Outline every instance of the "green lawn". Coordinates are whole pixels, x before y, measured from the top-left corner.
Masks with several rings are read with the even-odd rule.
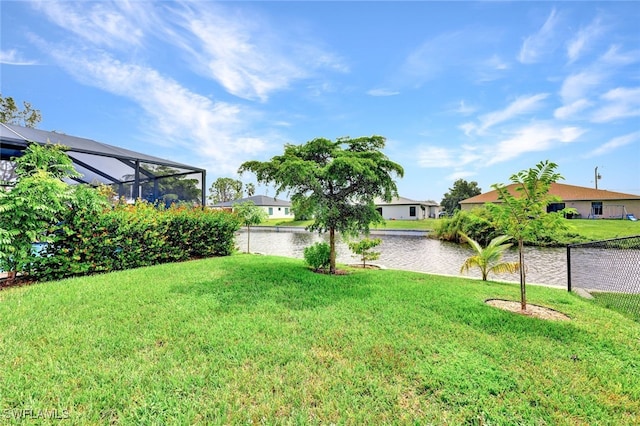
[[[573,425],[580,424],[627,425],[640,424],[640,323],[561,290],[529,286],[530,302],[558,309],[573,318],[566,322],[545,321],[499,310],[483,303],[487,298],[517,299],[519,290],[515,285],[389,270],[354,270],[347,276],[324,276],[308,271],[301,260],[266,256],[236,255],[0,290],[0,414],[5,419],[21,410],[67,413],[72,424],[384,424]]]
[[[610,239],[635,235],[640,235],[640,221],[620,220],[605,220],[574,219],[567,221],[575,227],[578,233],[593,241]]]
[[[640,235],[640,221],[633,222],[628,220],[603,220],[574,219],[566,221],[574,228],[576,232],[585,237],[591,241],[602,240],[635,235]],[[426,219],[424,220],[388,220],[384,224],[373,226],[372,229],[404,229],[433,230],[439,219]],[[270,219],[262,223],[263,226],[298,226],[303,227],[312,223],[312,221],[298,221],[278,219]]]

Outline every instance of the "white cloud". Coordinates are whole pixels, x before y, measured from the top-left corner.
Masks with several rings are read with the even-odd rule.
[[[568,76],[563,83],[560,92],[560,96],[565,104],[571,103],[584,98],[603,82],[605,76],[601,71],[590,69],[592,70],[586,70],[579,73]]]
[[[138,104],[148,117],[145,129],[149,140],[156,140],[159,144],[179,146],[196,153],[200,162],[210,162],[214,169],[228,173],[235,172],[241,161],[248,154],[254,155],[265,150],[267,144],[264,139],[247,134],[246,127],[248,121],[257,121],[254,112],[240,106],[222,102],[215,102],[206,97],[190,91],[175,81],[162,75],[155,70],[141,65],[124,63],[105,54],[97,56],[85,57],[77,51],[61,50],[50,48],[51,55],[58,63],[80,82],[129,99]]]
[[[591,151],[584,156],[584,158],[589,158],[606,154],[610,153],[616,149],[621,147],[635,142],[640,140],[640,130],[629,134],[614,138],[597,148]]]
[[[17,65],[21,66],[28,65],[34,65],[38,63],[36,61],[24,59],[18,51],[14,49],[8,50],[0,50],[0,63],[10,65]]]
[[[460,100],[459,102],[453,110],[456,114],[464,115],[465,116],[473,114],[477,109],[476,107],[468,104],[463,100]]]
[[[418,153],[418,163],[421,167],[428,168],[443,168],[456,166],[457,162],[455,156],[455,151],[443,148],[431,146],[421,147]]]
[[[575,118],[577,114],[581,112],[590,107],[592,103],[586,99],[578,99],[570,104],[557,108],[554,112],[554,117],[560,120],[565,120]]]
[[[634,88],[620,88],[612,89],[600,97],[607,103],[595,111],[592,117],[592,121],[600,123],[612,121],[631,117],[640,116],[640,87]]]
[[[517,59],[522,63],[529,64],[538,62],[542,56],[555,49],[558,40],[554,40],[556,27],[559,22],[559,17],[554,8],[538,32],[526,38],[523,43]]]
[[[456,172],[452,173],[445,177],[445,179],[450,181],[454,181],[454,182],[459,179],[466,179],[473,176],[477,175],[477,172],[469,171],[454,171]]]
[[[112,48],[121,48],[133,45],[140,45],[144,36],[143,28],[147,26],[150,14],[155,9],[145,2],[102,1],[98,2],[64,2],[40,1],[34,3],[34,7],[43,12],[51,22],[91,43]]]
[[[338,72],[345,72],[349,69],[337,56],[312,43],[286,33],[285,29],[275,28],[258,15],[246,16],[216,3],[204,2],[190,4],[172,15],[173,24],[187,31],[173,32],[167,24],[165,39],[183,49],[195,70],[204,76],[215,80],[230,93],[243,99],[266,101],[271,93],[288,88],[292,82],[311,77],[319,70],[330,70]]]
[[[380,88],[381,89],[372,89],[366,92],[368,95],[376,97],[380,97],[393,96],[398,95],[400,92],[388,89],[384,89]]]
[[[533,152],[546,151],[553,148],[557,142],[564,143],[568,143],[576,141],[585,131],[577,127],[558,127],[546,122],[528,125],[518,130],[508,139],[502,141],[496,146],[490,148],[486,156],[488,160],[487,165],[491,165],[507,161],[529,152]]]
[[[567,54],[569,59],[569,63],[572,63],[578,59],[584,51],[588,49],[591,42],[603,33],[603,29],[600,18],[596,18],[593,22],[586,27],[580,29],[573,39],[570,40],[567,45]]]
[[[533,111],[539,107],[542,101],[549,96],[545,93],[528,96],[522,96],[518,98],[506,107],[505,109],[492,112],[481,116],[480,119],[480,127],[476,130],[481,133],[487,130],[491,127],[497,124],[502,123],[516,117]]]
[[[510,69],[510,64],[496,54],[488,59],[481,61],[476,67],[477,71],[476,81],[482,83],[491,82],[504,77],[506,71]]]
[[[601,61],[606,64],[613,65],[622,66],[640,62],[640,50],[622,52],[619,45],[612,45],[605,54],[601,56]]]

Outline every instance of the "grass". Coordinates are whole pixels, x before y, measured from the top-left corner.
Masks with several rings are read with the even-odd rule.
[[[612,309],[622,313],[632,318],[636,321],[640,323],[640,294],[609,293],[607,292],[592,292],[591,294],[594,298],[596,303],[609,309]]]
[[[485,305],[486,298],[518,299],[517,285],[389,270],[353,270],[348,276],[325,276],[308,271],[301,260],[266,256],[236,255],[7,289],[0,292],[0,416],[24,410],[62,410],[74,424],[227,424],[250,423],[283,424],[533,424],[574,425],[579,424],[628,425],[640,423],[640,324],[561,290],[529,286],[529,302],[549,306],[570,315],[571,322],[551,322],[510,313]]]
[[[636,235],[640,235],[640,221],[635,222],[628,220],[603,220],[573,219],[568,222],[574,226],[579,234],[585,236],[588,240],[593,241],[603,240]]]
[[[576,232],[583,236],[590,241],[604,240],[635,235],[640,235],[640,221],[634,222],[627,220],[602,220],[572,219],[567,222],[574,228]],[[433,231],[437,225],[439,219],[426,219],[422,220],[388,220],[383,224],[372,226],[372,229],[397,229],[422,230]],[[270,219],[260,224],[263,226],[291,226],[304,227],[312,223],[312,221],[297,221],[281,219]]]

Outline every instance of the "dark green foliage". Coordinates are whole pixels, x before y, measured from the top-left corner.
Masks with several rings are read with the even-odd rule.
[[[305,248],[304,251],[304,258],[307,264],[315,270],[317,271],[322,270],[326,270],[330,263],[330,247],[328,243],[322,242],[318,242],[313,245]]]
[[[277,193],[289,191],[296,218],[306,217],[313,218],[313,222],[307,229],[322,233],[329,232],[330,256],[330,272],[335,274],[335,261],[336,255],[335,244],[336,232],[348,234],[367,233],[371,224],[381,222],[382,218],[376,210],[374,199],[379,197],[387,201],[398,195],[394,176],[403,177],[404,171],[400,165],[392,161],[381,151],[385,145],[385,138],[381,136],[371,136],[352,139],[347,137],[333,141],[322,138],[317,138],[301,145],[286,144],[284,155],[276,156],[267,162],[249,161],[242,164],[238,172],[250,171],[256,174],[258,182],[274,184]]]
[[[462,210],[457,211],[452,218],[439,220],[436,225],[435,233],[438,239],[456,242],[460,242],[460,234],[461,232],[467,235],[472,239],[485,246],[494,238],[498,236],[499,234],[490,212],[483,208],[477,208],[470,211]]]
[[[463,179],[459,179],[454,182],[453,187],[445,194],[440,204],[447,213],[451,214],[460,209],[460,201],[481,194],[481,190],[478,186],[477,182],[473,181],[470,183]]]
[[[85,203],[75,211],[70,211],[63,221],[54,228],[54,241],[46,248],[42,257],[38,258],[33,275],[42,281],[72,276],[126,269],[204,257],[230,255],[234,250],[235,233],[239,228],[239,222],[235,216],[227,212],[214,211],[183,207],[160,209],[143,202],[132,205],[119,205],[112,209],[100,210],[101,201],[85,199]]]
[[[243,184],[240,180],[224,177],[215,180],[209,190],[210,195],[208,197],[211,202],[215,204],[225,202],[236,200],[242,198],[243,190]]]
[[[31,144],[21,158],[17,159],[15,172],[19,180],[9,192],[0,191],[0,268],[8,272],[10,281],[14,279],[18,273],[28,273],[32,262],[32,242],[50,242],[50,236],[46,233],[49,226],[58,222],[64,213],[68,211],[68,204],[72,198],[70,187],[61,180],[64,178],[78,176],[69,157],[63,151],[63,147],[56,145],[41,146],[37,144]]]

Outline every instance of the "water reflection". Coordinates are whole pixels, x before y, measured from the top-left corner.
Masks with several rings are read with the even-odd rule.
[[[473,251],[467,246],[435,240],[424,237],[388,235],[381,235],[382,243],[375,249],[382,254],[376,262],[389,268],[439,274],[474,277],[481,277],[480,271],[472,270],[464,274],[460,274],[460,267],[469,256],[473,255]],[[303,249],[316,242],[328,240],[328,235],[297,231],[268,231],[253,228],[251,232],[250,248],[252,252],[298,258],[303,258]],[[547,248],[525,247],[525,263],[527,267],[527,282],[564,287],[567,283],[566,248]],[[357,259],[349,249],[346,243],[339,238],[336,247],[338,263],[356,263]],[[515,282],[519,282],[519,274],[501,274],[499,275],[490,275],[490,279],[496,279]],[[242,250],[246,250],[247,234],[243,231],[238,234],[236,243]],[[517,250],[512,248],[504,256],[504,261],[517,261]]]

